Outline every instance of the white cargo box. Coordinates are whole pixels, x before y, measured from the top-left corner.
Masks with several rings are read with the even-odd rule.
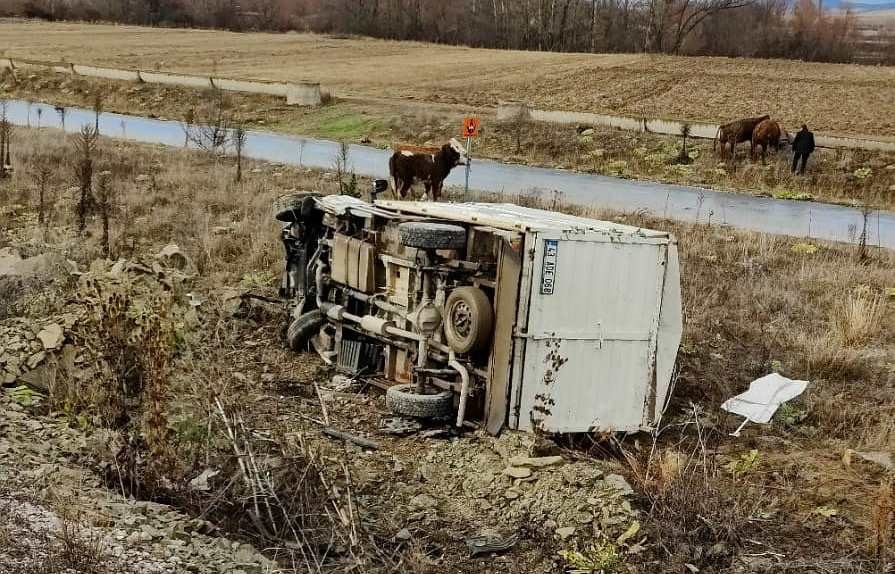
[[[504,232],[509,237],[500,268],[495,306],[497,314],[495,338],[488,393],[487,427],[494,432],[507,423],[511,428],[552,432],[611,432],[649,430],[658,425],[670,394],[682,328],[680,276],[677,246],[672,234],[508,204],[466,203],[462,204],[380,201],[376,204],[386,209],[472,224]]]

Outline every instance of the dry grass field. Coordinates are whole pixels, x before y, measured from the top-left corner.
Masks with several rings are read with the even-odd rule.
[[[21,288],[5,291],[0,321],[55,322],[96,302],[84,293],[126,296],[131,308],[175,323],[177,338],[137,355],[140,360],[167,359],[169,378],[154,380],[155,395],[128,402],[128,426],[106,422],[104,406],[116,406],[100,376],[61,378],[42,406],[27,408],[34,421],[50,408],[79,431],[98,436],[145,436],[153,457],[136,441],[112,459],[87,459],[85,465],[110,468],[111,488],[138,482],[137,498],[159,496],[154,480],[166,479],[165,498],[278,556],[282,541],[262,537],[249,520],[249,500],[215,401],[243,417],[247,444],[273,472],[275,495],[304,493],[307,504],[354,504],[349,526],[305,523],[307,536],[333,536],[337,547],[319,569],[291,567],[303,572],[564,572],[575,564],[562,550],[616,558],[604,573],[683,573],[688,563],[705,573],[788,572],[885,572],[895,552],[891,475],[859,454],[884,457],[893,451],[895,320],[893,254],[874,250],[861,262],[856,247],[738,232],[716,226],[691,225],[556,205],[557,209],[673,231],[681,243],[685,325],[676,395],[658,440],[628,438],[613,456],[586,440],[558,439],[566,465],[524,486],[535,496],[559,488],[576,512],[599,503],[577,494],[588,469],[627,476],[641,531],[624,544],[588,527],[563,540],[542,514],[510,512],[502,460],[526,439],[512,432],[496,440],[474,431],[453,439],[390,436],[378,431],[384,398],[355,388],[330,388],[330,372],[315,357],[287,352],[281,338],[286,312],[263,301],[238,314],[231,309],[233,291],[274,298],[283,256],[269,206],[278,195],[297,188],[334,192],[334,174],[251,162],[241,183],[234,183],[233,163],[179,150],[101,139],[95,154],[97,178],[107,177],[112,195],[110,261],[103,261],[100,217],[91,214],[84,234],[76,232],[75,137],[33,128],[18,133],[12,178],[0,182],[0,247],[72,260],[85,275],[80,279],[43,270]],[[739,439],[728,436],[740,421],[718,409],[721,402],[771,370],[812,381],[805,395],[786,405],[769,425],[748,425]],[[83,354],[115,352],[101,313],[85,313],[66,330],[66,338]],[[483,524],[521,533],[520,544],[501,557],[471,558],[463,540]],[[332,426],[376,439],[382,448],[366,453],[323,436],[319,420],[328,416]],[[173,241],[193,263],[190,275],[160,268],[154,254]],[[222,469],[208,493],[190,493],[187,482],[207,467]],[[38,223],[40,166],[49,166],[44,195],[45,223]],[[137,265],[135,278],[108,269],[119,256]],[[335,484],[342,497],[314,490],[316,473]],[[66,475],[55,474],[39,484],[64,488]],[[174,283],[165,290],[151,280],[148,269]],[[143,462],[122,470],[108,460],[135,460]],[[202,302],[190,312],[186,290]],[[516,201],[538,206],[537,197],[521,196]],[[163,312],[166,300],[184,315]]]
[[[339,97],[392,98],[490,108],[502,99],[523,99],[541,108],[706,120],[721,120],[768,112],[793,127],[805,121],[820,132],[895,136],[895,68],[887,67],[808,63],[794,61],[680,57],[621,54],[566,54],[487,50],[427,44],[300,34],[233,33],[218,31],[142,28],[129,26],[5,21],[0,24],[0,43],[6,56],[100,64],[272,80],[317,81]]]

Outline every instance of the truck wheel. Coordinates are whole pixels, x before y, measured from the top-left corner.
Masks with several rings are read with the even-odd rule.
[[[295,319],[288,327],[286,339],[289,347],[296,352],[307,350],[310,339],[313,335],[317,333],[324,322],[324,317],[322,313],[319,309],[315,309],[304,314]]]
[[[416,394],[414,384],[400,384],[388,388],[386,394],[386,404],[390,411],[397,415],[420,418],[441,418],[451,416],[454,410],[453,401],[453,393],[449,391],[441,391],[435,394]]]
[[[276,219],[283,222],[294,222],[309,214],[314,206],[313,198],[320,197],[321,194],[316,192],[298,192],[280,197],[274,202],[272,211]]]
[[[407,222],[399,225],[400,240],[402,245],[409,247],[424,249],[444,249],[461,250],[466,246],[466,230],[460,226],[446,224],[426,222]]]
[[[444,319],[444,330],[448,344],[453,351],[459,354],[463,354],[486,349],[490,342],[493,325],[494,315],[491,303],[483,291],[476,287],[467,286],[454,289],[449,295],[445,304]]]

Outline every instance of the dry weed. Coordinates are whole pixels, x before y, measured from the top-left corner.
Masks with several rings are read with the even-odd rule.
[[[880,485],[876,499],[873,520],[873,526],[875,537],[873,543],[874,550],[878,559],[882,561],[887,561],[892,558],[893,543],[895,543],[895,487],[891,479],[887,479]]]
[[[838,301],[831,318],[832,327],[841,344],[847,346],[853,346],[865,342],[874,336],[879,330],[881,326],[881,320],[884,309],[884,301],[881,294],[873,292],[865,287],[851,291],[843,300]]]

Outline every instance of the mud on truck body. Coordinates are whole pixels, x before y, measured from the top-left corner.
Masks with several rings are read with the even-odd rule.
[[[281,228],[287,259],[280,293],[295,302],[286,340],[295,351],[313,350],[340,371],[385,387],[387,407],[400,416],[449,418],[459,426],[474,421],[495,434],[503,428],[557,432],[610,432],[648,430],[658,423],[670,394],[675,358],[681,334],[680,286],[677,247],[671,234],[507,204],[376,201],[372,204],[349,196],[303,193],[282,197],[273,208]]]

